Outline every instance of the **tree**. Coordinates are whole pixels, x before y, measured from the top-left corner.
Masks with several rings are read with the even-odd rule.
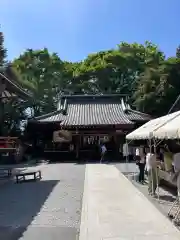
[[[176,50],[176,57],[179,58],[180,58],[180,45],[179,45]]]
[[[160,116],[168,113],[168,112],[179,95],[180,93],[180,59],[174,58],[169,58],[160,65],[155,69],[147,68],[145,72],[140,75],[139,83],[137,89],[134,94],[135,104],[137,108],[151,114],[156,116]]]
[[[37,115],[55,110],[59,95],[64,94],[88,94],[121,93],[129,96],[129,101],[135,108],[153,115],[159,115],[167,113],[173,102],[179,94],[179,68],[179,61],[177,57],[166,59],[164,53],[153,43],[146,41],[144,44],[121,42],[116,48],[105,51],[101,51],[93,54],[89,54],[83,61],[73,63],[61,60],[56,53],[49,53],[48,49],[36,50],[29,49],[13,61],[13,69],[20,74],[21,84],[30,89],[36,100],[35,109],[35,114]]]
[[[137,88],[133,95],[134,99],[134,103],[137,109],[147,113],[149,113],[156,116],[158,113],[157,105],[160,104],[163,92],[162,87],[162,83],[161,78],[162,76],[159,69],[148,68],[139,76]]]
[[[7,52],[5,48],[4,47],[4,39],[3,32],[0,31],[0,67],[3,67],[6,61],[5,62],[6,56],[6,52]]]
[[[148,67],[155,67],[161,63],[165,58],[163,53],[159,50],[157,46],[149,42],[145,42],[144,45],[135,43],[131,44],[124,42],[118,45],[116,49],[112,49],[107,51],[103,51],[93,54],[88,55],[86,59],[79,64],[75,71],[74,78],[75,87],[79,86],[77,92],[92,93],[119,93],[126,94],[131,96],[136,88],[139,75]]]
[[[2,32],[0,30],[0,72],[1,72],[3,67],[4,67],[6,55],[6,49],[4,47],[4,37]],[[4,105],[2,100],[3,84],[2,80],[2,76],[0,76],[0,135],[2,134],[3,130],[3,122],[4,118],[3,114],[4,110]]]
[[[7,135],[16,134],[19,129],[19,125],[21,120],[26,118],[25,113],[24,111],[26,107],[26,103],[21,102],[18,95],[22,91],[16,92],[18,93],[13,92],[14,96],[12,97],[6,98],[2,98],[2,93],[3,93],[5,89],[4,89],[1,84],[0,89],[0,135]],[[0,84],[4,83],[9,86],[8,89],[10,93],[12,88],[13,90],[13,84],[18,85],[21,83],[20,89],[23,86],[21,85],[25,86],[23,81],[22,81],[20,77],[15,70],[11,65],[11,64],[6,61],[6,55],[7,51],[4,47],[4,37],[2,32],[0,32],[0,74],[1,72],[0,79]],[[8,80],[8,85],[7,83]]]
[[[42,50],[35,50],[29,49],[17,58],[13,63],[13,67],[22,75],[25,83],[30,85],[34,98],[36,99],[35,110],[36,115],[43,113],[49,112],[54,110],[56,106],[55,105],[57,101],[57,95],[61,90],[61,85],[62,73],[61,75],[62,62],[58,56],[54,53],[50,54],[46,48]]]

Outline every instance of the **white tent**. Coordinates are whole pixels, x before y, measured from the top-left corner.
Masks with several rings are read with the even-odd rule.
[[[160,130],[164,128],[162,127],[168,126],[170,129],[170,123],[176,119],[177,119],[178,117],[180,122],[180,111],[178,111],[171,114],[166,115],[162,117],[151,120],[145,124],[129,134],[126,137],[127,140],[136,140],[151,139],[154,137],[158,138],[160,139],[163,135],[163,129],[162,131]],[[180,127],[179,129],[179,137],[180,135]],[[177,127],[177,123],[178,121],[176,121],[176,125]],[[176,132],[176,137],[177,135],[177,130]],[[167,135],[167,131],[166,133],[165,137]],[[172,133],[173,135],[173,130]],[[159,136],[158,134],[159,131]],[[172,130],[172,127],[171,128]]]
[[[166,115],[162,117],[151,120],[142,126],[126,136],[126,139],[129,140],[136,140],[145,139],[149,140],[153,138],[154,140],[154,146],[155,144],[155,138],[159,139],[170,138],[168,139],[176,138],[180,137],[180,111],[177,111],[177,112],[170,114]],[[157,180],[157,184],[158,198],[159,200],[159,185]],[[149,146],[151,146],[151,141],[149,141]],[[158,171],[156,171],[157,177],[158,175]],[[128,160],[127,158],[127,162],[128,164]]]
[[[180,114],[174,118],[166,123],[155,131],[154,132],[153,134],[154,138],[159,139],[180,139]]]

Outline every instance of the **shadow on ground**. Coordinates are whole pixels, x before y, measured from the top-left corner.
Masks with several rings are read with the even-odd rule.
[[[51,181],[27,182],[29,183],[14,184],[14,183],[7,185],[1,187],[0,208],[0,239],[5,240],[19,240],[23,233],[38,213],[55,186],[60,182],[55,180],[49,180]]]
[[[171,202],[171,203],[174,202],[176,198],[174,197],[176,196],[164,195],[160,195],[159,198],[161,200]]]
[[[100,160],[92,160],[86,159],[88,160],[80,160],[75,163],[76,164],[80,165],[87,164],[100,164],[100,163],[104,164],[113,165],[117,164],[121,164],[124,162],[120,162],[120,160],[115,161],[117,160],[106,160],[101,162]]]

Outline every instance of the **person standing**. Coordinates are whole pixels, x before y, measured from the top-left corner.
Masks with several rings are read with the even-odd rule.
[[[129,147],[127,143],[124,143],[123,146],[123,159],[127,161],[128,160],[129,162]]]
[[[155,154],[152,149],[152,152],[149,151],[149,148],[146,156],[146,164],[148,175],[148,191],[149,195],[153,196],[154,198],[156,195],[156,191],[158,183],[158,171],[157,166],[158,168],[158,163],[156,158],[156,154]]]
[[[136,162],[139,168],[139,182],[143,184],[145,181],[145,176],[144,178],[145,172],[146,158],[145,154],[144,149],[143,147],[138,148],[140,149],[136,149]]]
[[[173,153],[172,152],[170,148],[169,150],[169,148],[166,144],[164,147],[164,167],[165,171],[170,172],[171,172],[172,168],[173,157]]]
[[[173,178],[175,179],[173,180],[177,182],[177,186],[178,198],[180,198],[180,153],[178,150],[173,156],[173,162],[172,164],[174,168],[174,171],[175,173]]]

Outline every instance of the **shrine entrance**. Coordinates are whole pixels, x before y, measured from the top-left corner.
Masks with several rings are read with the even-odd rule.
[[[99,161],[101,156],[101,150],[100,148],[102,143],[104,143],[106,145],[107,149],[107,157],[109,158],[112,154],[114,152],[115,144],[113,135],[109,135],[101,134],[100,135],[94,134],[88,135],[81,135],[80,138],[80,145],[79,150],[80,158],[83,159],[90,160],[92,163],[92,159],[94,161]]]
[[[44,152],[52,155],[53,151],[59,155],[55,158],[61,161],[72,158],[75,161],[79,160],[92,162],[95,161],[100,161],[100,155],[101,151],[100,147],[101,143],[105,143],[107,150],[107,161],[112,161],[122,159],[120,147],[125,141],[125,135],[133,129],[136,124],[142,124],[149,120],[150,116],[140,112],[132,110],[129,105],[125,103],[122,95],[107,94],[109,95],[62,95],[59,102],[57,111],[37,117],[34,119],[29,121],[27,127],[27,132],[29,135],[29,139],[37,139],[36,135],[38,131],[45,143]],[[71,132],[72,139],[68,136],[69,134],[63,136],[63,142],[56,144],[53,139],[53,131],[58,131],[62,129],[64,133]]]

